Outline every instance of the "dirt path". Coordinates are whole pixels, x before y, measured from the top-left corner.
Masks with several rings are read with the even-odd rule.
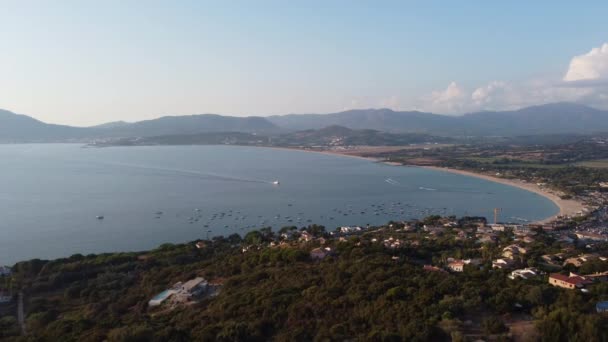
[[[24,292],[20,291],[18,297],[18,313],[17,311],[18,320],[21,330],[22,335],[26,335],[26,328],[24,314],[23,293]]]

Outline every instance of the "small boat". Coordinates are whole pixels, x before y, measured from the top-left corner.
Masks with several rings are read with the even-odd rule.
[[[100,215],[96,216],[96,219],[101,220],[105,219],[104,218],[104,216],[103,215]]]
[[[280,182],[277,180],[276,180],[271,183],[274,185],[280,185]]]

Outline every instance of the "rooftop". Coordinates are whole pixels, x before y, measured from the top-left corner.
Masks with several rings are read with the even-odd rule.
[[[576,275],[569,276],[558,273],[554,273],[550,275],[550,278],[556,279],[570,284],[575,285],[583,284],[588,282],[588,280],[583,277]]]
[[[181,286],[187,291],[189,291],[198,286],[202,283],[206,281],[205,279],[201,277],[198,277],[188,281]]]

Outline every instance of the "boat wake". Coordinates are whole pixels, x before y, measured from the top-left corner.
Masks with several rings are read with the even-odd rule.
[[[261,180],[257,179],[234,177],[212,173],[193,170],[158,167],[138,164],[123,163],[103,162],[104,163],[97,162],[97,163],[121,167],[133,168],[145,170],[156,171],[164,173],[177,174],[184,176],[188,176],[203,179],[209,179],[225,181],[237,182],[254,183],[273,184],[274,181]]]
[[[437,189],[424,187],[419,187],[420,190],[431,191],[437,191]]]
[[[511,216],[512,219],[523,222],[527,222],[530,220],[523,218],[519,217]]]
[[[385,182],[386,182],[392,185],[401,185],[398,181],[394,180],[391,178],[387,178],[386,180],[385,178]]]

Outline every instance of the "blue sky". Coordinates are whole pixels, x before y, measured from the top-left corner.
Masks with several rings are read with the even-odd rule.
[[[602,47],[608,42],[608,1],[588,1],[583,4],[563,1],[419,1],[214,1],[23,1],[0,1],[0,107],[55,123],[86,125],[118,120],[130,121],[169,115],[212,113],[243,116],[292,113],[329,112],[352,108],[386,107],[405,110],[416,109],[455,114],[482,109],[507,109],[532,104],[563,100],[582,102],[601,107],[608,103],[606,88],[602,83],[608,76],[608,45],[604,54]],[[599,53],[581,59],[583,77],[565,79],[574,58],[591,53],[595,47]],[[599,86],[579,86],[569,81],[584,82],[587,78],[600,79]]]

